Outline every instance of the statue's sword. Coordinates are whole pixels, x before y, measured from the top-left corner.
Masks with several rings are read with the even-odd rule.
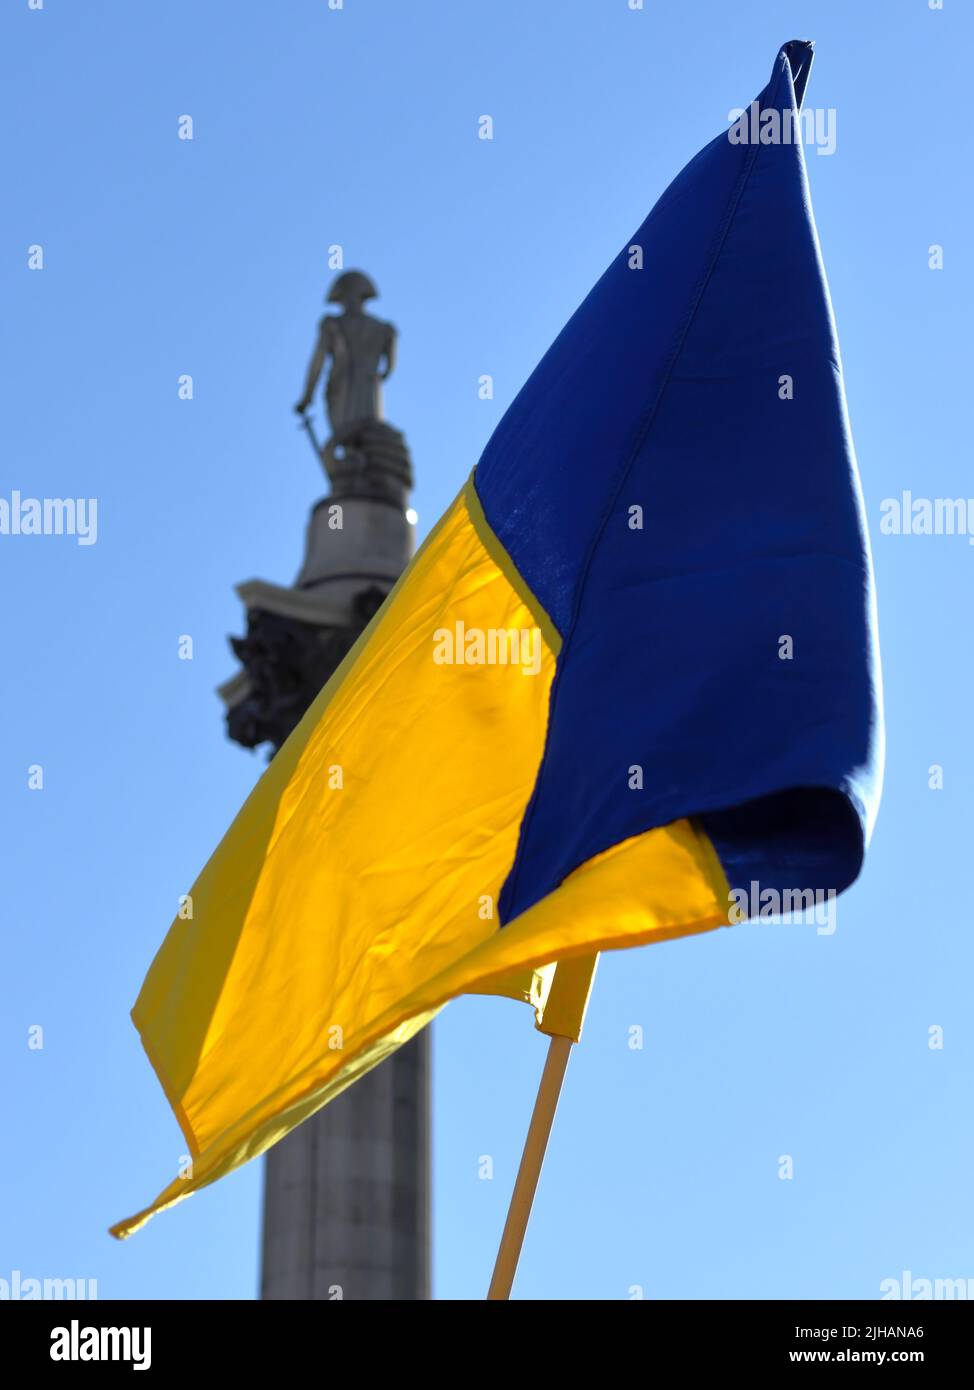
[[[322,448],[316,435],[312,421],[306,412],[300,412],[301,423],[300,427],[305,430],[311,443],[319,464],[323,464],[323,457]]]

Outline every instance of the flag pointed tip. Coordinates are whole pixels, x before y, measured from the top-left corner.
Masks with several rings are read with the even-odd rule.
[[[814,41],[806,39],[796,39],[786,43],[779,51],[779,57],[783,55],[789,63],[797,108],[801,108],[805,91],[814,57],[815,46]]]

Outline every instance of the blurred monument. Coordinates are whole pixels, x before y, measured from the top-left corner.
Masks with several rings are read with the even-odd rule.
[[[396,328],[365,312],[364,303],[378,295],[372,280],[358,270],[337,277],[326,299],[342,311],[322,317],[303,395],[295,408],[327,477],[330,492],[311,508],[302,566],[290,588],[255,578],[236,587],[246,609],[247,635],[229,639],[242,669],[220,688],[230,737],[249,749],[268,743],[273,757],[372,617],[412,556],[413,530],[406,511],[413,475],[405,437],[383,419],[381,384],[395,367]],[[263,1299],[425,1299],[429,1294],[429,1042],[427,1029],[269,1151],[266,1159],[262,1275]],[[320,442],[308,412],[319,380],[327,366],[324,398],[330,433]]]

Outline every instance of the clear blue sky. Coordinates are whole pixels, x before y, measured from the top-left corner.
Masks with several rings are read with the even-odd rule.
[[[974,19],[968,0],[814,0],[648,0],[640,13],[621,0],[350,1],[336,14],[321,0],[44,0],[7,0],[0,18],[6,213],[0,233],[5,328],[0,495],[98,497],[98,542],[0,536],[2,594],[0,1065],[5,1141],[0,1149],[0,1275],[98,1278],[101,1297],[253,1298],[256,1286],[261,1170],[254,1163],[117,1246],[104,1232],[170,1180],[184,1146],[127,1014],[176,905],[263,767],[224,737],[215,687],[236,669],[225,639],[244,623],[233,583],[253,577],[291,583],[320,478],[293,416],[327,281],[330,243],[379,282],[378,311],[401,328],[401,362],[385,401],[413,447],[421,533],[453,497],[513,395],[563,322],[674,175],[763,85],[782,41],[811,36],[818,52],[806,103],[836,110],[836,154],[809,157],[811,187],[842,340],[849,399],[875,550],[889,725],[886,794],[864,878],[839,904],[836,935],[765,923],[603,958],[583,1045],[575,1052],[516,1292],[521,1297],[701,1297],[876,1297],[884,1277],[974,1277],[970,867],[972,549],[963,537],[879,535],[883,497],[974,495],[970,460],[971,152],[968,93]],[[435,1291],[440,1298],[483,1296],[545,1048],[526,1009],[496,999],[453,1003],[435,1024]],[[495,376],[496,399],[478,400],[480,374]],[[26,269],[30,245],[44,245],[44,271]],[[927,269],[931,243],[944,245],[945,270]],[[194,400],[176,398],[181,373],[193,374]],[[483,113],[495,119],[493,143],[476,139]],[[44,790],[28,790],[29,765],[44,766]],[[180,634],[194,637],[194,660],[177,659]],[[494,1181],[477,1178],[482,1154],[494,1156]],[[176,138],[183,114],[194,117],[193,142]],[[944,789],[927,788],[932,763],[944,766]],[[28,1028],[44,1027],[44,1050],[28,1049]],[[781,1154],[794,1157],[794,1179],[778,1179]],[[632,1024],[646,1031],[643,1051],[627,1046]],[[943,1051],[928,1048],[930,1026],[944,1028]]]

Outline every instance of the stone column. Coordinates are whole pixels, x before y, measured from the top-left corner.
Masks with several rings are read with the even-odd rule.
[[[413,1300],[429,1298],[430,1274],[429,1229],[429,1032],[428,1028],[269,1151],[266,1159],[261,1297],[265,1299],[356,1299]]]
[[[377,1299],[416,1300],[430,1297],[429,1132],[430,1041],[426,1030],[272,1148],[266,1156],[261,1297],[292,1300]],[[276,752],[386,596],[412,554],[413,530],[405,511],[412,473],[404,437],[385,423],[372,418],[332,439],[321,452],[333,490],[312,509],[303,564],[294,585],[286,589],[259,579],[237,586],[247,610],[247,636],[230,642],[243,667],[222,689],[230,737],[250,748],[268,742]]]

